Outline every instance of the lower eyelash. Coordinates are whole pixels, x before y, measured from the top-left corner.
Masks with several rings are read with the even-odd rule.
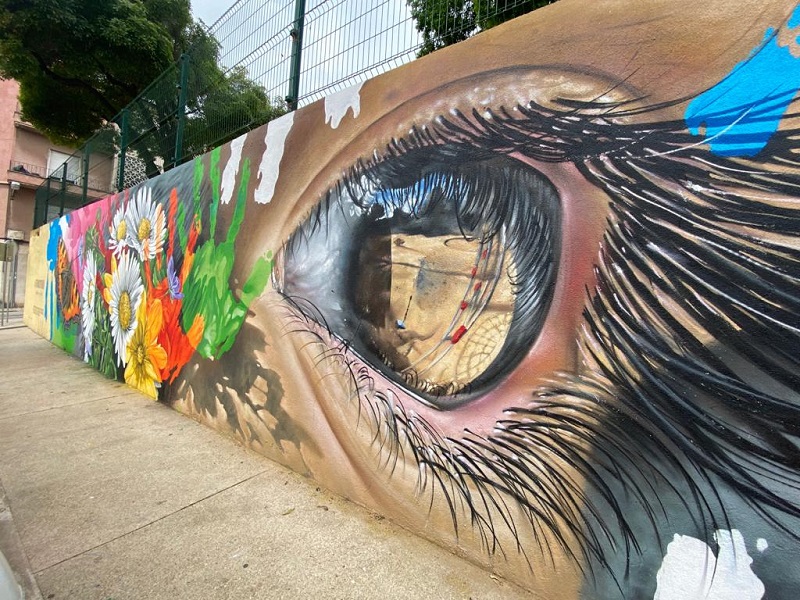
[[[429,506],[443,501],[450,515],[454,533],[458,533],[462,517],[470,523],[488,554],[507,554],[501,539],[504,530],[511,534],[515,549],[531,567],[527,549],[521,543],[521,527],[530,527],[543,553],[550,552],[543,538],[547,531],[562,546],[562,550],[577,560],[578,555],[593,556],[606,564],[596,534],[586,533],[591,506],[570,476],[557,469],[542,470],[545,463],[535,449],[530,457],[511,459],[503,449],[502,438],[514,439],[512,421],[498,422],[495,436],[484,437],[465,430],[463,440],[440,436],[432,424],[411,410],[406,409],[402,399],[405,394],[387,383],[382,390],[367,366],[351,353],[347,344],[307,314],[311,307],[301,309],[296,299],[284,297],[286,309],[286,335],[310,335],[312,340],[303,344],[308,353],[313,346],[319,350],[313,354],[314,367],[324,378],[335,376],[347,379],[350,392],[346,402],[356,402],[356,428],[365,422],[372,432],[372,444],[380,458],[379,466],[391,476],[399,462],[411,460],[417,467],[416,495],[420,498],[427,493]],[[573,548],[560,530],[560,511],[568,511],[574,518],[566,526],[571,535],[583,540],[578,549]],[[519,526],[514,512],[520,510],[528,516]]]

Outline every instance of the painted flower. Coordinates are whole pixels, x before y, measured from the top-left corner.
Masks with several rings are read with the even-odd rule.
[[[94,254],[90,252],[86,254],[83,275],[81,295],[81,317],[84,340],[84,361],[88,363],[92,353],[92,340],[95,322],[95,300],[97,292],[97,282],[96,284],[97,270]]]
[[[145,299],[140,302],[137,312],[137,325],[131,337],[127,347],[127,364],[124,375],[125,382],[156,400],[157,388],[161,381],[160,374],[167,364],[167,353],[158,342],[158,338],[162,325],[162,303],[157,299],[148,305]]]
[[[202,315],[196,315],[189,329],[184,333],[181,322],[181,313],[182,301],[171,296],[167,288],[168,284],[164,283],[155,291],[163,296],[163,325],[159,337],[159,342],[166,351],[168,359],[160,374],[163,381],[171,382],[175,380],[182,369],[194,354],[202,338],[204,327],[204,321]]]
[[[144,288],[140,275],[139,263],[131,254],[126,252],[122,256],[119,263],[112,258],[112,273],[104,276],[106,288],[104,292],[105,299],[109,306],[112,334],[118,365],[124,365],[126,358],[126,349],[137,326],[137,312],[142,299]]]
[[[142,261],[150,260],[160,255],[163,251],[167,233],[166,220],[162,204],[152,202],[152,189],[143,187],[139,189],[129,206],[125,219],[127,227],[128,242],[138,253]]]
[[[167,263],[167,276],[153,290],[153,297],[160,299],[162,304],[163,320],[162,330],[159,335],[159,342],[167,354],[167,362],[160,374],[162,381],[173,382],[194,354],[202,338],[204,329],[204,320],[201,314],[196,315],[184,332],[182,317],[183,286],[194,259],[194,253],[199,233],[200,224],[196,219],[191,227],[184,251],[183,264],[176,270],[174,256],[169,256]],[[171,220],[176,212],[177,197],[173,190],[170,206]]]
[[[174,261],[171,255],[168,260],[167,269],[167,275],[170,298],[179,300],[183,298],[182,287],[182,283],[174,267]]]
[[[125,249],[129,246],[128,232],[128,228],[125,216],[124,204],[121,204],[114,214],[109,230],[108,248],[115,256],[120,257]]]

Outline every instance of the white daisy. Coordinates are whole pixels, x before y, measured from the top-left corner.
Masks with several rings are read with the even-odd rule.
[[[96,262],[93,253],[89,252],[86,256],[83,271],[83,277],[81,297],[81,314],[84,342],[84,361],[88,362],[92,354],[92,340],[95,321],[95,300],[97,292],[96,278],[97,274]]]
[[[128,227],[125,218],[124,205],[121,205],[115,213],[109,228],[109,232],[108,247],[116,257],[120,257],[125,249],[129,246],[129,242],[127,232]]]
[[[143,298],[144,288],[140,275],[140,267],[138,262],[131,254],[125,252],[116,267],[112,266],[112,273],[110,277],[110,284],[107,289],[107,299],[109,306],[112,335],[117,356],[117,363],[123,366],[126,362],[126,348],[137,326],[137,312],[139,305]]]
[[[152,202],[152,189],[143,187],[138,190],[126,213],[127,234],[129,245],[136,249],[142,261],[152,259],[163,252],[163,248],[166,237],[166,218],[161,204]]]

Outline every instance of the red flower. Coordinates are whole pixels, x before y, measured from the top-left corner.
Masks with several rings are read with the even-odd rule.
[[[184,333],[181,324],[181,312],[182,300],[174,298],[170,295],[168,281],[165,277],[153,291],[153,297],[159,299],[162,305],[162,327],[158,337],[158,342],[165,349],[167,356],[166,365],[162,368],[160,373],[162,381],[173,382],[186,363],[190,360],[201,340],[204,328],[204,321],[201,315],[196,316],[188,332]]]

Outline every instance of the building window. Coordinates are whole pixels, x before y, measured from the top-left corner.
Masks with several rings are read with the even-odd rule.
[[[66,178],[67,182],[76,184],[80,176],[81,161],[79,157],[51,149],[49,153],[47,171],[49,177],[56,179],[61,180],[64,174],[63,165],[67,163]]]

